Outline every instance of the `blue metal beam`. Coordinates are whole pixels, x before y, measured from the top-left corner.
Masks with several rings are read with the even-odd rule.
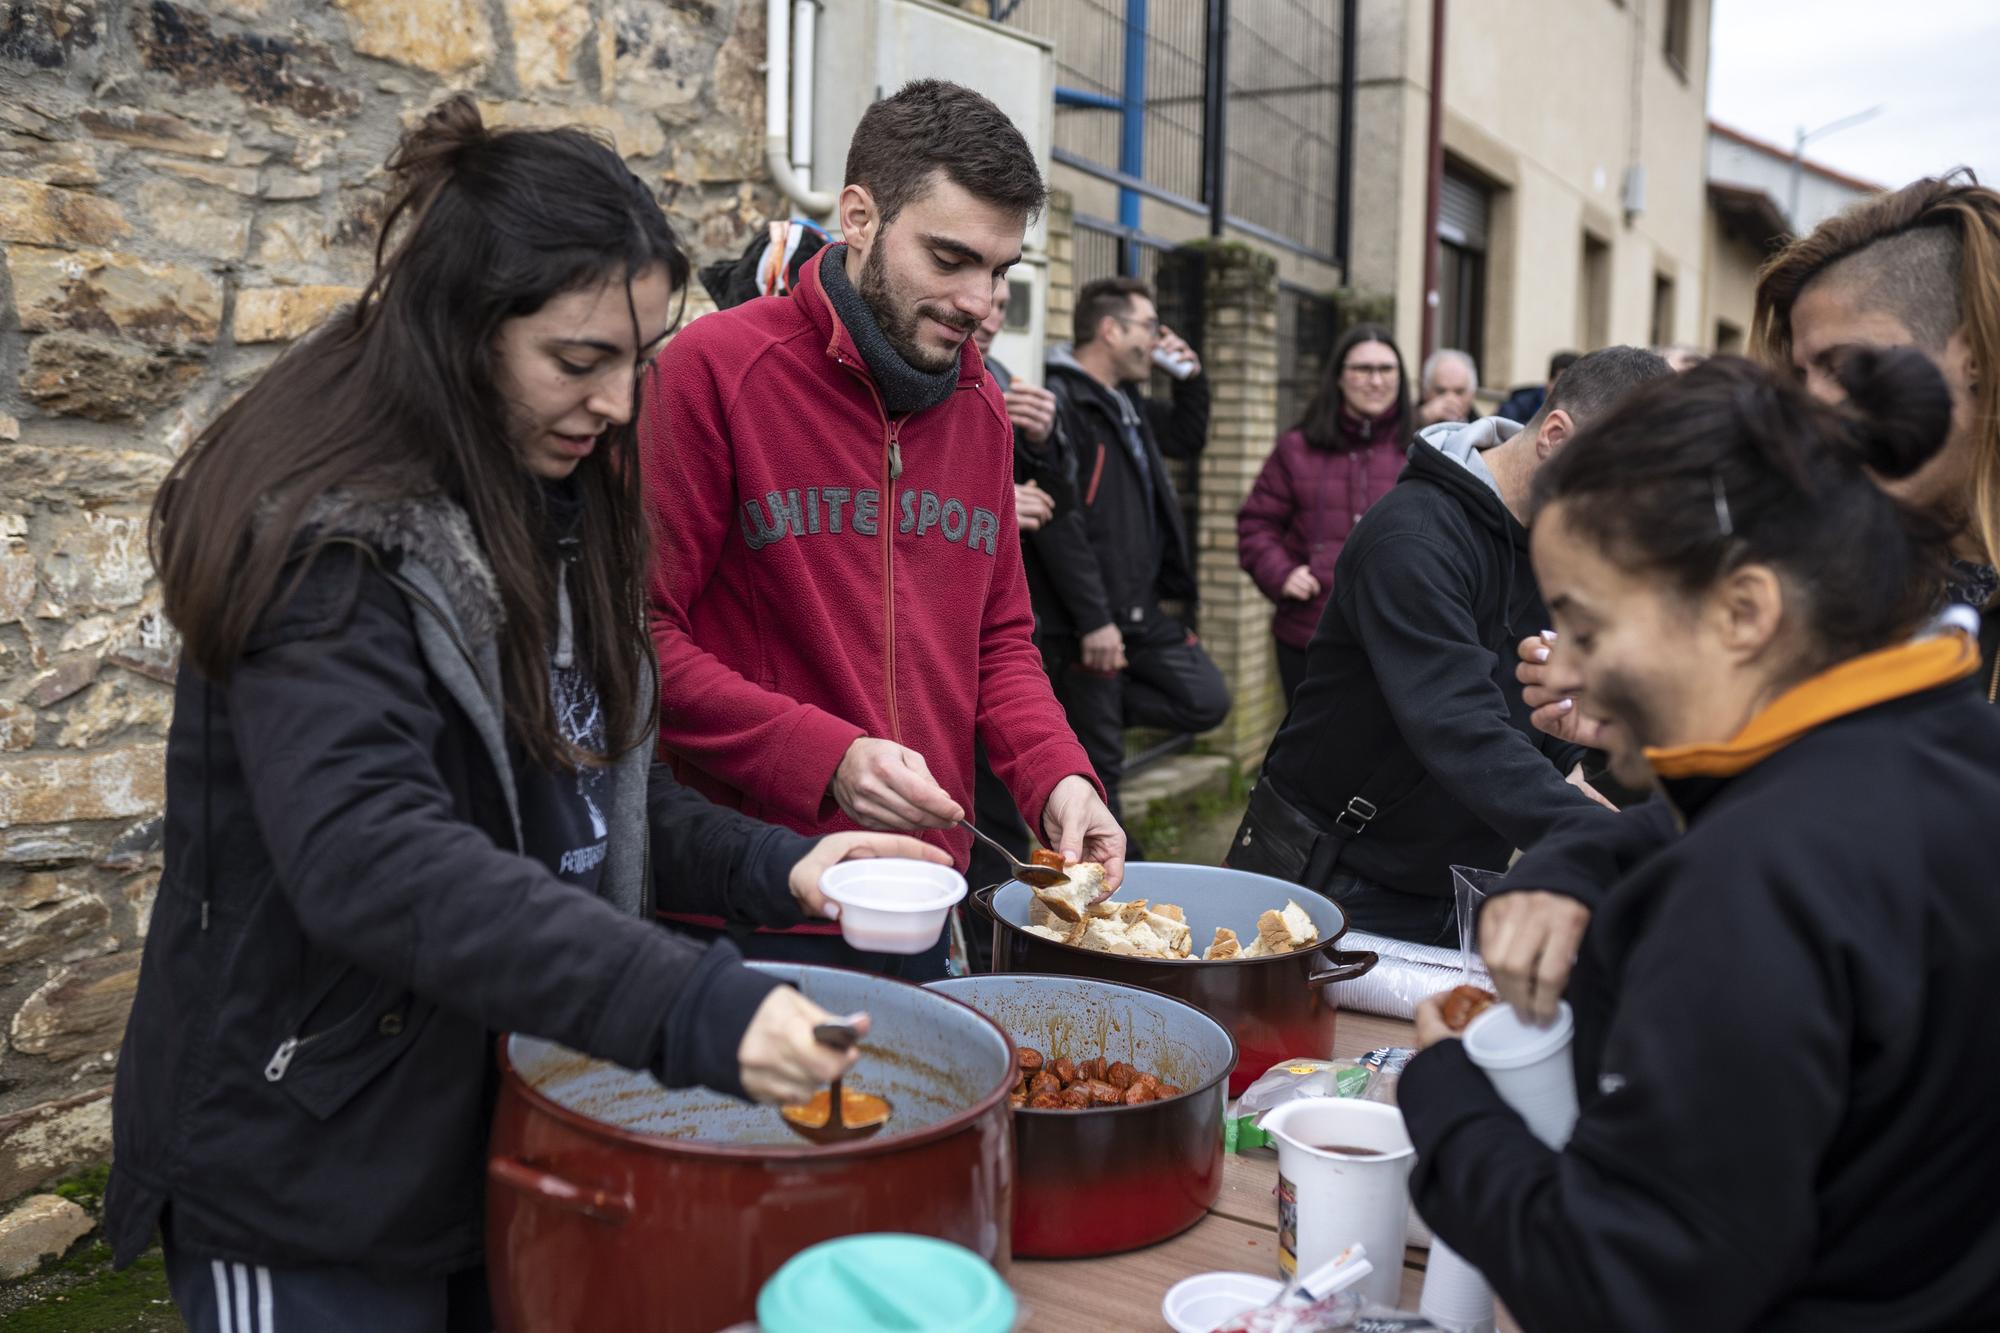
[[[1121,98],[1087,90],[1060,86],[1055,89],[1055,101],[1057,105],[1091,109],[1122,111],[1125,105]]]
[[[1122,118],[1119,171],[1127,176],[1141,178],[1145,176],[1144,161],[1148,0],[1125,0],[1125,36],[1122,93]],[[1131,190],[1121,190],[1119,199],[1120,221],[1125,227],[1136,229],[1140,221],[1140,196]],[[1132,247],[1126,246],[1125,266],[1128,273],[1137,273],[1137,257]]]

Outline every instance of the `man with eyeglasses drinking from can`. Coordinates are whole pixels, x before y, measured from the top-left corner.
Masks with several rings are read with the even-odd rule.
[[[1220,725],[1231,704],[1227,683],[1190,630],[1161,607],[1161,599],[1193,599],[1193,556],[1165,458],[1194,459],[1205,447],[1210,395],[1199,357],[1185,341],[1161,324],[1150,287],[1135,278],[1117,277],[1088,282],[1078,294],[1074,314],[1075,345],[1058,345],[1047,360],[1047,387],[1056,395],[1065,473],[1072,478],[1089,548],[1048,572],[1051,586],[1037,602],[1038,635],[1055,690],[1118,815],[1124,727],[1139,726],[1198,733]],[[1156,363],[1173,379],[1170,400],[1163,402],[1142,392]]]

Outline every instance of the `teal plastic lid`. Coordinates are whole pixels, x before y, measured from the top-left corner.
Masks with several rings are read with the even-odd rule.
[[[892,1233],[848,1236],[814,1245],[794,1256],[765,1284],[758,1299],[757,1314],[762,1333],[1011,1333],[1017,1308],[1014,1295],[992,1266],[968,1249],[936,1238]]]

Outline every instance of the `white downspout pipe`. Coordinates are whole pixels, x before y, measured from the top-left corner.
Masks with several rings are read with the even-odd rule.
[[[766,109],[766,159],[769,172],[783,194],[809,216],[824,217],[834,210],[837,194],[811,190],[794,163],[810,171],[813,38],[813,0],[800,0],[800,59],[796,75],[791,67],[791,0],[767,0]]]

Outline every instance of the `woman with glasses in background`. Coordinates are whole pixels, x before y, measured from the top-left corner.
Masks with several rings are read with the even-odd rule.
[[[1287,705],[1305,672],[1306,648],[1331,591],[1333,566],[1350,532],[1368,508],[1388,492],[1402,470],[1413,426],[1408,380],[1403,361],[1386,327],[1363,323],[1350,329],[1337,344],[1322,382],[1299,423],[1279,437],[1238,515],[1239,563],[1276,607],[1273,626],[1281,682]]]

